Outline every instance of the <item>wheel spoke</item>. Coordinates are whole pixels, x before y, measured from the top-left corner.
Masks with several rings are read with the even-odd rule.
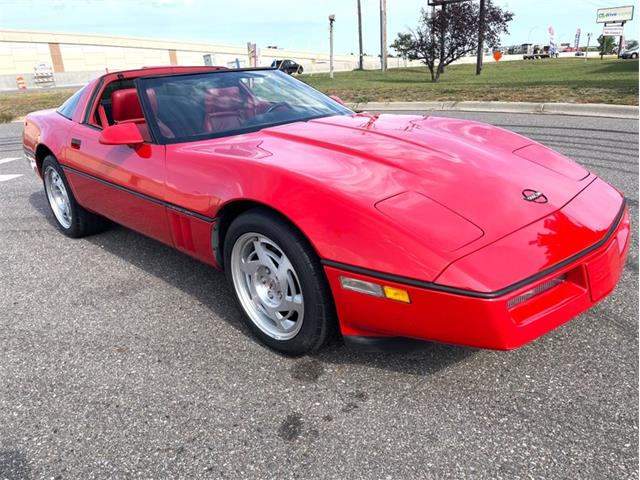
[[[287,288],[289,284],[289,276],[288,274],[289,270],[292,270],[292,266],[290,262],[287,257],[283,255],[276,271],[276,276],[284,293],[286,293]]]
[[[278,308],[279,311],[292,311],[296,312],[301,313],[303,308],[302,297],[301,295],[296,295],[293,297],[287,297],[283,300]]]
[[[258,257],[259,263],[272,270],[278,270],[272,258],[267,252],[265,248],[260,240],[254,240],[253,242],[254,250]]]
[[[245,259],[241,259],[240,264],[240,269],[245,273],[249,275],[254,275],[257,271],[260,266],[261,266],[261,262],[259,261],[249,261]]]
[[[276,313],[277,314],[270,318],[273,320],[277,328],[284,332],[284,331],[288,330],[287,329],[284,324],[283,319]]]
[[[299,316],[301,312],[301,306],[291,302],[285,301],[277,308],[284,316],[288,318],[292,317],[292,314],[297,313]]]

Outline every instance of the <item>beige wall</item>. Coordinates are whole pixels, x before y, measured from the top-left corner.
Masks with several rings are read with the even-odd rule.
[[[215,54],[216,65],[231,66],[237,57],[243,66],[249,66],[246,45],[229,45],[212,43],[178,42],[150,39],[57,33],[0,30],[0,74],[22,74],[32,72],[36,63],[46,63],[53,64],[49,51],[49,43],[58,43],[65,72],[99,71],[135,68],[152,65],[171,65],[170,50],[174,50],[177,65],[204,65],[203,54]],[[311,52],[262,48],[260,54],[260,66],[269,66],[274,59],[290,58],[297,61],[310,71],[328,71],[328,52]],[[357,57],[353,55],[335,55],[335,70],[350,70],[357,66]]]
[[[52,64],[48,43],[37,43],[5,42],[0,40],[0,75],[7,74],[29,73],[33,71],[34,66],[40,63],[47,63]]]
[[[125,48],[112,46],[90,45],[70,45],[62,44],[60,48],[64,63],[65,71],[103,70],[107,67],[110,71],[137,68],[142,66],[165,65],[170,65],[169,50],[157,50],[137,48]]]

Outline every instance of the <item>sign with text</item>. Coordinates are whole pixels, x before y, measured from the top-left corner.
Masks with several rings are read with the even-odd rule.
[[[620,25],[604,25],[602,35],[606,37],[607,36],[619,37],[623,35],[624,31],[624,27]]]
[[[634,6],[625,6],[621,7],[603,8],[597,10],[597,23],[614,23],[618,22],[629,21],[633,19],[634,10]]]
[[[579,46],[581,34],[581,30],[582,29],[578,28],[575,35],[574,44],[574,49],[577,50],[579,49]]]

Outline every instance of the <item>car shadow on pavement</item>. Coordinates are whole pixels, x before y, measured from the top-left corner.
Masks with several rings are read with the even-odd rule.
[[[104,232],[78,240],[80,242],[87,241],[135,266],[145,272],[158,278],[195,299],[232,327],[242,333],[253,342],[257,341],[251,332],[242,322],[223,273],[170,247],[127,228],[114,224]],[[315,361],[337,365],[354,364],[417,375],[430,375],[475,354],[476,349],[405,339],[394,339],[366,347],[346,345],[341,338],[336,338],[320,351],[311,356]],[[43,191],[32,193],[29,200],[33,208],[45,218],[52,228],[57,230],[54,218],[46,204],[46,199]]]

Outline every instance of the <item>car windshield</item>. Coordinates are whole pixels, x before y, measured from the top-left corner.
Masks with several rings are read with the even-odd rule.
[[[275,70],[222,70],[222,71],[173,76],[142,78],[138,80],[149,122],[156,136],[166,143],[183,142],[250,132],[277,125],[335,115],[350,115],[352,111],[316,90],[282,72]]]

